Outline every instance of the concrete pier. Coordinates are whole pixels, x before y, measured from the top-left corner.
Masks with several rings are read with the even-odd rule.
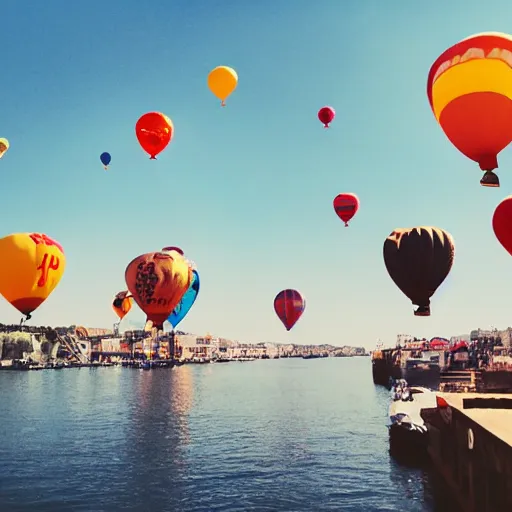
[[[510,512],[512,508],[512,394],[444,393],[437,393],[437,409],[424,409],[421,414],[428,427],[428,453],[436,470],[443,478],[463,510],[470,512]]]

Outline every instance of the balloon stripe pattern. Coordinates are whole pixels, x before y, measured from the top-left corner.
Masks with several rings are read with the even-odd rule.
[[[337,195],[333,202],[334,209],[339,218],[345,223],[345,227],[348,227],[348,223],[354,216],[357,212],[359,208],[359,200],[356,194],[349,193],[344,193]]]
[[[279,317],[288,332],[293,327],[302,315],[305,309],[306,302],[298,290],[290,289],[285,289],[278,293],[274,300],[274,308],[277,315]]]
[[[407,229],[395,229],[387,238],[384,243],[383,251],[385,266],[391,278],[397,286],[418,308],[415,312],[415,316],[430,316],[430,299],[449,274],[454,260],[454,243],[450,234],[440,228],[432,227],[416,227]]]
[[[467,157],[477,162],[483,171],[491,171],[498,167],[497,154],[512,142],[512,37],[506,34],[496,33],[481,33],[463,40],[448,49],[435,61],[430,70],[427,83],[427,93],[431,108],[443,131],[454,146]]]

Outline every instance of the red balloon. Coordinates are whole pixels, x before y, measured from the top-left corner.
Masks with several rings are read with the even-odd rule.
[[[496,237],[503,247],[512,255],[512,196],[508,196],[496,207],[492,221],[493,229]]]
[[[341,220],[345,222],[345,227],[348,227],[348,223],[354,216],[357,212],[359,208],[359,200],[356,194],[350,193],[342,193],[335,197],[333,203],[334,209],[336,213]]]
[[[150,159],[156,159],[156,155],[163,151],[172,139],[174,132],[173,124],[170,118],[163,114],[158,112],[152,112],[144,114],[137,122],[135,129],[137,138],[142,148],[150,155]]]
[[[332,122],[335,116],[335,111],[332,107],[326,106],[321,108],[318,112],[318,119],[324,124],[324,128],[328,128],[330,123]]]
[[[278,293],[274,300],[274,308],[276,313],[284,325],[288,332],[296,323],[303,313],[305,308],[305,300],[298,291],[291,289],[287,289]]]

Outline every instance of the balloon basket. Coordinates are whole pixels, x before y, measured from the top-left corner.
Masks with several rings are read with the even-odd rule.
[[[491,187],[495,188],[500,187],[499,177],[493,172],[491,171],[486,171],[484,175],[480,181],[480,184],[485,187]]]
[[[431,313],[430,310],[430,306],[419,306],[417,310],[414,312],[414,316],[427,317],[429,317]]]

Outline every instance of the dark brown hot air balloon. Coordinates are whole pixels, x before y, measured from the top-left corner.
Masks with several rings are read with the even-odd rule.
[[[398,287],[418,308],[414,313],[417,316],[430,316],[430,299],[449,273],[453,264],[455,247],[451,235],[442,229],[433,227],[417,227],[405,229],[396,229],[388,236],[384,243],[383,252],[385,264],[389,275]]]

